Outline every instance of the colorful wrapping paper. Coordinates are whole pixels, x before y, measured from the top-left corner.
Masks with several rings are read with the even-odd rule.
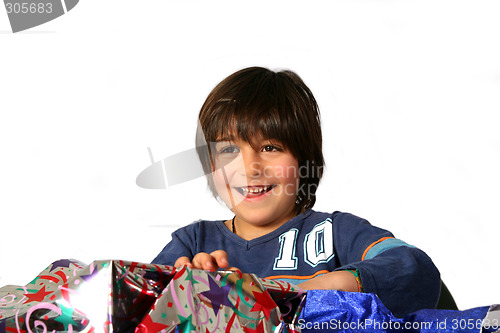
[[[500,318],[500,306],[482,307],[464,311],[422,310],[402,318],[395,318],[374,294],[351,293],[329,290],[313,290],[306,292],[286,282],[261,279],[252,274],[225,271],[211,272],[186,268],[178,269],[173,267],[114,260],[96,261],[87,266],[79,261],[62,259],[51,264],[26,286],[6,286],[0,289],[0,333],[18,333],[129,332],[137,333],[172,332],[359,332],[493,332],[498,330]]]
[[[142,333],[165,332],[277,332],[287,330],[293,332],[305,293],[301,289],[286,282],[260,279],[253,275],[236,272],[210,272],[185,268],[178,270],[173,267],[114,260],[93,262],[89,266],[75,260],[58,260],[50,265],[26,286],[7,286],[0,289],[0,333],[15,332],[89,332],[133,332]]]

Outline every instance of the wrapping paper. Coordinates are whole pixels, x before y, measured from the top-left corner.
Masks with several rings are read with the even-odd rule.
[[[396,318],[382,303],[375,294],[350,293],[328,290],[309,290],[307,294],[305,305],[296,324],[297,330],[302,328],[302,332],[374,332],[378,333],[393,332],[417,332],[424,333],[437,332],[444,333],[497,332],[500,322],[500,307],[495,305],[480,307],[462,311],[429,309],[417,311],[402,318]]]
[[[287,328],[292,333],[305,295],[301,289],[286,282],[260,279],[253,275],[236,272],[212,272],[183,268],[179,270],[173,267],[114,260],[93,262],[89,266],[74,260],[63,259],[51,264],[26,286],[7,286],[0,289],[0,333],[15,332],[134,332],[141,333],[164,332],[282,332]]]
[[[214,272],[116,260],[96,261],[86,265],[75,260],[62,259],[51,264],[25,286],[6,286],[0,289],[0,333],[93,332],[132,332],[136,333],[171,332],[400,332],[494,332],[498,330],[500,319],[500,306],[488,306],[462,311],[432,310],[422,310],[397,319],[374,294],[351,293],[329,290],[311,290],[307,292],[286,282],[261,279],[252,274],[222,271]]]

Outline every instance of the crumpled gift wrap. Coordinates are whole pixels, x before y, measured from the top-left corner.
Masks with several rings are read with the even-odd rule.
[[[298,332],[295,325],[305,296],[304,291],[286,282],[259,279],[255,275],[224,271],[210,272],[186,268],[178,269],[173,267],[115,260],[95,261],[89,265],[73,260],[63,259],[51,264],[26,286],[7,286],[0,289],[0,333],[15,332],[89,332],[131,332],[142,333],[165,332],[285,332]]]
[[[0,333],[16,333],[131,332],[135,333],[172,332],[291,332],[321,332],[426,333],[477,333],[500,332],[500,306],[486,306],[463,311],[441,310],[421,310],[397,319],[374,294],[344,292],[333,290],[309,290],[306,294],[295,286],[285,282],[260,279],[254,275],[231,272],[212,272],[122,261],[95,261],[89,265],[73,260],[59,260],[50,265],[32,281],[25,286],[7,286],[0,289]]]
[[[500,306],[496,305],[479,307],[466,310],[447,310],[425,309],[411,313],[402,318],[395,317],[383,304],[375,294],[345,292],[334,290],[309,290],[302,310],[296,326],[303,333],[313,332],[330,333],[340,332],[345,333],[366,332],[377,333],[500,333]]]

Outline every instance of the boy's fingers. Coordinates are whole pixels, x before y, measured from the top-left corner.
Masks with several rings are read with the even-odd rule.
[[[201,253],[196,254],[192,262],[194,266],[194,268],[212,271],[214,271],[217,269],[217,265],[214,258],[209,254],[201,252]]]
[[[230,265],[229,264],[226,251],[220,250],[216,250],[210,254],[215,260],[216,263],[219,268],[226,268]]]
[[[226,252],[222,250],[218,250],[209,254],[202,252],[196,254],[191,263],[194,268],[199,269],[214,271],[219,268],[226,269],[229,265]],[[184,258],[186,257],[181,257]]]
[[[178,258],[174,264],[175,267],[179,267],[178,268],[186,265],[191,268],[192,266],[192,264],[189,258],[184,256],[185,257],[182,257]]]

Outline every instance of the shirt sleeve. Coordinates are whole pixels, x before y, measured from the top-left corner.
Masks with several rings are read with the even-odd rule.
[[[188,229],[193,229],[194,226],[190,226],[188,227],[182,228],[172,233],[172,239],[162,250],[151,263],[156,264],[173,266],[176,260],[181,257],[186,256],[192,259],[194,255],[193,251],[194,247],[191,245],[196,243],[196,238],[194,234],[188,231]]]
[[[396,238],[388,231],[370,225],[367,221],[346,213],[346,216],[341,217],[335,227],[343,230],[334,230],[335,234],[342,236],[338,241],[337,249],[341,266],[335,270],[357,269],[359,273],[364,292],[375,293],[395,316],[402,317],[407,314],[424,308],[428,309],[435,308],[439,298],[441,282],[439,272],[433,262],[423,251]]]

